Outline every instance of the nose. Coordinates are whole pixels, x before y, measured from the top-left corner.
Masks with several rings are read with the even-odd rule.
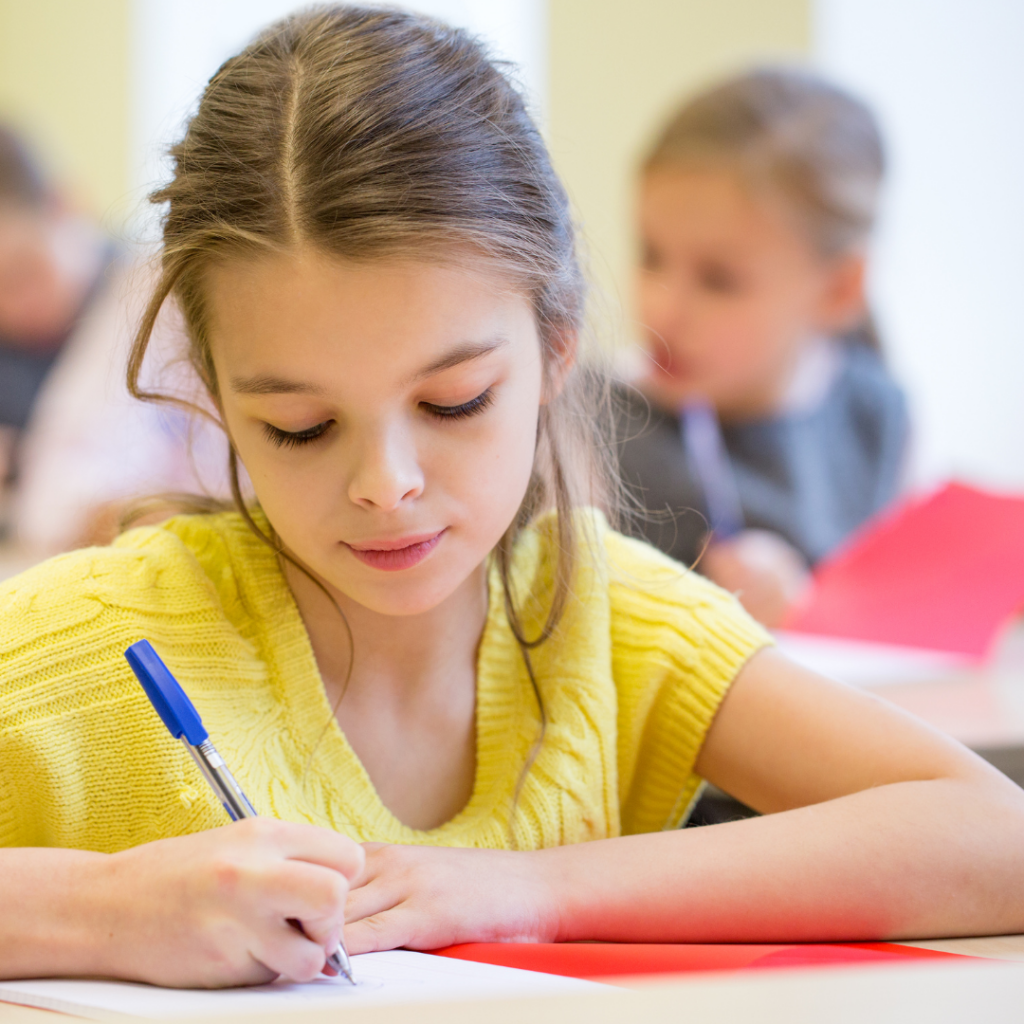
[[[652,341],[669,347],[685,330],[691,314],[692,294],[686,283],[664,274],[656,278],[643,281],[640,288],[639,305],[640,320]]]
[[[348,487],[348,496],[353,503],[367,509],[393,511],[404,502],[414,499],[422,494],[425,482],[414,442],[408,431],[396,426],[389,428],[385,426],[367,432],[361,439],[352,438],[355,459]]]
[[[690,319],[693,295],[692,289],[685,280],[671,280],[664,285],[657,307],[657,319],[666,334],[676,334],[683,330]]]

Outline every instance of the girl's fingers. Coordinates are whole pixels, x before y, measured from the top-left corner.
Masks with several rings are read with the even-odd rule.
[[[326,960],[325,949],[282,920],[279,925],[263,930],[253,943],[250,955],[276,975],[283,975],[293,981],[302,982],[314,980],[321,972]]]
[[[376,882],[350,890],[346,901],[345,912],[346,927],[351,923],[389,910],[399,902],[401,897],[381,881]]]
[[[365,855],[362,847],[350,838],[321,827],[307,824],[288,822],[267,818],[253,818],[235,823],[229,827],[252,837],[253,841],[267,845],[275,849],[284,857],[294,861],[303,861],[332,869],[351,880],[360,875],[364,867]]]
[[[389,950],[401,947],[417,948],[416,943],[415,913],[402,904],[388,910],[370,915],[346,926],[345,933],[348,952],[352,954]],[[434,948],[429,942],[426,948]],[[435,945],[445,944],[441,942]]]
[[[382,850],[386,849],[390,844],[380,843],[364,843],[360,845],[364,853],[365,862],[359,877],[353,881],[353,887],[366,885],[373,881],[381,872],[380,857],[376,855]]]
[[[266,878],[266,902],[276,917],[299,919],[310,938],[326,938],[331,930],[340,928],[345,918],[347,897],[349,890],[346,877],[334,870],[298,861],[285,861],[276,865]]]

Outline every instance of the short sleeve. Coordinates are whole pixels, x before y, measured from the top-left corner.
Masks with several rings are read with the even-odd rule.
[[[706,734],[732,681],[754,653],[773,642],[770,634],[751,618],[732,595],[641,542],[611,532],[607,536],[613,665],[618,698],[618,763],[622,834],[633,834],[677,827],[687,814],[702,782],[693,769]]]
[[[179,799],[195,771],[186,752],[166,732],[123,658],[126,647],[145,636],[176,656],[179,648],[162,640],[184,634],[202,636],[219,615],[211,587],[196,562],[178,538],[163,529],[145,527],[124,536],[113,547],[86,549],[60,556],[0,584],[0,846],[55,846],[111,852],[164,836],[182,834],[218,823],[216,800],[196,800],[192,808]]]

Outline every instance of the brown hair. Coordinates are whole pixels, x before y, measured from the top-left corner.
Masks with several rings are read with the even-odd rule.
[[[29,208],[38,208],[44,205],[49,195],[49,189],[42,169],[25,144],[11,128],[0,125],[0,203],[10,203]]]
[[[420,258],[462,263],[468,257],[489,260],[530,297],[537,320],[547,374],[559,357],[565,338],[580,331],[585,293],[567,198],[521,97],[468,34],[425,17],[388,9],[341,6],[313,8],[275,24],[213,75],[182,140],[172,148],[174,177],[150,199],[168,205],[163,228],[162,273],[137,335],[129,360],[128,387],[138,399],[170,399],[140,387],[140,373],[153,327],[168,296],[178,301],[188,330],[191,362],[212,396],[219,392],[206,330],[204,275],[214,261],[257,258],[306,244],[343,259]],[[611,417],[593,414],[593,375],[573,371],[558,398],[541,408],[534,473],[518,514],[496,549],[509,619],[533,679],[528,651],[554,633],[569,598],[578,548],[572,509],[601,499],[601,481],[611,479],[610,447],[595,436]],[[557,508],[557,567],[545,623],[536,636],[525,636],[510,581],[511,554],[519,532],[545,508]],[[229,451],[235,505],[255,529],[238,486],[236,453]]]
[[[702,93],[683,105],[646,156],[643,169],[679,163],[727,164],[752,185],[766,185],[779,194],[799,220],[817,250],[825,257],[841,254],[863,243],[874,226],[885,165],[882,140],[875,118],[864,103],[811,73],[789,69],[762,69],[746,73]]]
[[[679,164],[725,166],[750,186],[770,189],[781,198],[818,253],[826,259],[842,255],[864,244],[874,228],[885,167],[884,147],[876,119],[864,103],[832,84],[808,72],[779,68],[753,70],[709,89],[684,104],[667,125],[643,161],[643,171]],[[849,333],[847,340],[881,348],[872,316],[867,313],[862,324]]]

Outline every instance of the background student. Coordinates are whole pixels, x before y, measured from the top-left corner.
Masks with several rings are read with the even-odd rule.
[[[231,473],[247,468],[259,503],[132,530],[112,545],[58,556],[0,587],[0,976],[88,974],[175,985],[224,985],[316,976],[344,930],[349,952],[486,940],[759,941],[1013,932],[1024,929],[1024,793],[977,756],[878,700],[789,664],[732,596],[642,542],[619,535],[588,504],[612,484],[595,376],[577,368],[584,293],[568,200],[520,96],[468,34],[394,9],[335,7],[296,16],[272,27],[214,75],[181,142],[174,147],[175,175],[154,199],[168,203],[160,277],[131,352],[129,381],[136,392],[155,321],[173,293],[187,325],[191,359],[231,437]],[[122,656],[145,636],[181,680],[246,793],[267,816],[231,824],[184,749],[167,734]],[[765,813],[719,827],[679,830],[703,776]]]
[[[182,413],[147,407],[130,398],[122,378],[134,321],[139,318],[151,281],[144,268],[106,237],[97,225],[66,202],[22,140],[12,131],[0,125],[0,490],[5,491],[6,529],[16,543],[37,555],[48,555],[80,544],[113,539],[119,517],[135,497],[176,490],[217,489],[224,474],[211,460],[224,446],[202,422],[190,430]],[[175,339],[170,331],[161,332],[162,361],[173,363]]]
[[[884,166],[882,143],[873,116],[861,101],[806,72],[768,69],[741,75],[688,101],[667,125],[642,164],[638,205],[640,259],[637,296],[646,354],[633,389],[623,389],[621,465],[624,477],[647,514],[635,514],[632,528],[686,565],[697,563],[711,527],[715,530],[697,568],[730,591],[763,623],[777,626],[805,584],[807,570],[896,495],[908,436],[904,397],[884,365],[865,301],[867,246],[875,220]]]

